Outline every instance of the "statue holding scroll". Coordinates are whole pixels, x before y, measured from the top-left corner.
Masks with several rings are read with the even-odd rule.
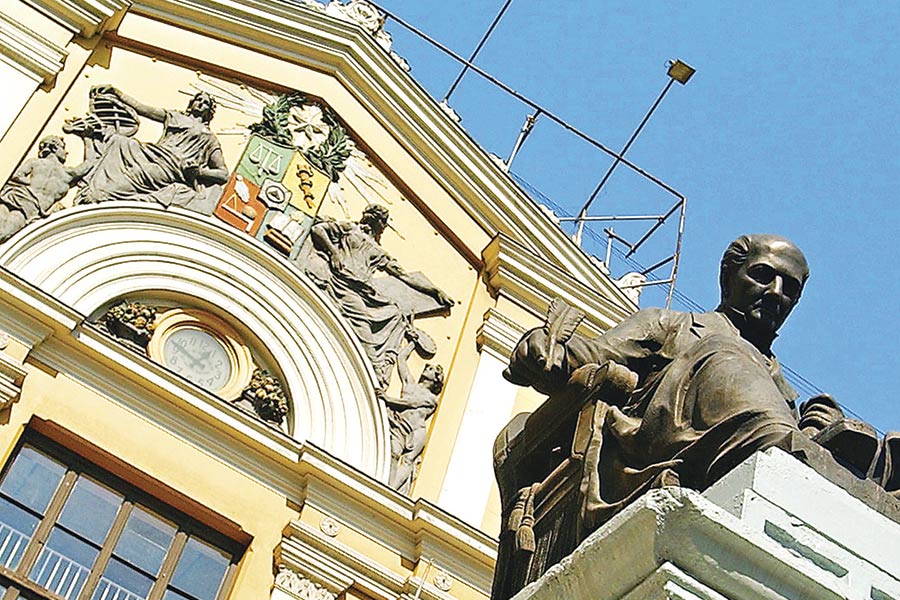
[[[603,438],[594,440],[596,469],[586,469],[584,517],[587,523],[602,521],[653,485],[681,485],[702,490],[757,450],[782,445],[797,429],[796,391],[786,382],[771,347],[778,331],[800,298],[809,270],[804,254],[790,241],[774,235],[741,236],[725,251],[720,270],[721,302],[715,311],[698,314],[659,309],[643,309],[599,337],[590,339],[563,331],[561,338],[552,326],[530,331],[518,344],[505,375],[512,382],[552,394],[568,385],[583,386],[587,394],[607,376],[610,365],[624,367],[635,375],[634,390],[626,390],[619,405],[610,405],[594,418]]]

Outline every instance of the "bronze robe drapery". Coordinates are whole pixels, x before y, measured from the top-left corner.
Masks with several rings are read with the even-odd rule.
[[[638,374],[638,386],[623,406],[601,407],[597,414],[595,449],[600,449],[595,473],[585,473],[586,511],[595,513],[587,521],[613,513],[653,485],[671,481],[702,490],[757,450],[781,444],[790,433],[797,431],[794,404],[797,394],[785,380],[776,359],[761,352],[743,338],[724,314],[715,312],[697,314],[645,308],[599,337],[591,340],[577,335],[568,342],[561,376],[565,376],[584,364],[615,361]]]

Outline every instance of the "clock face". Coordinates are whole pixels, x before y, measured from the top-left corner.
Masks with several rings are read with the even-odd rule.
[[[214,392],[224,387],[231,377],[232,369],[231,361],[223,343],[210,333],[201,329],[185,326],[174,331],[167,337],[163,346],[163,361],[168,368],[203,388]]]

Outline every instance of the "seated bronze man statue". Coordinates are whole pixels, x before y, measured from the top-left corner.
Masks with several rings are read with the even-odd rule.
[[[792,242],[774,235],[746,235],[735,240],[725,252],[720,269],[721,302],[714,312],[686,313],[654,308],[641,310],[593,340],[574,334],[563,340],[551,340],[553,327],[547,326],[530,331],[519,341],[504,376],[510,381],[554,396],[580,386],[590,395],[614,369],[626,368],[633,381],[624,394],[601,397],[602,411],[595,412],[593,448],[585,454],[582,521],[589,529],[604,521],[650,487],[673,484],[703,490],[756,451],[776,446],[788,449],[799,430],[795,401],[798,395],[784,377],[771,348],[777,332],[799,300],[810,271],[803,253]],[[838,406],[826,398],[815,403],[815,422],[805,432],[814,434],[843,418]]]

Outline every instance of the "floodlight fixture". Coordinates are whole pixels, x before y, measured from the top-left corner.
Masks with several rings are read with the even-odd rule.
[[[678,59],[674,59],[667,62],[668,69],[667,73],[669,77],[683,85],[686,84],[695,72],[695,69],[689,65]]]

